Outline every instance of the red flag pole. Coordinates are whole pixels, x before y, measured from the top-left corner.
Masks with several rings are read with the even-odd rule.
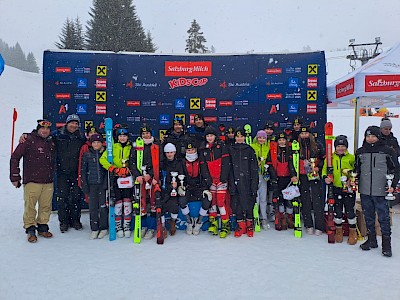
[[[18,115],[16,109],[14,108],[13,112],[13,116],[12,133],[12,137],[11,150],[11,154],[13,153],[14,149],[14,141],[15,127],[15,123],[17,119]]]

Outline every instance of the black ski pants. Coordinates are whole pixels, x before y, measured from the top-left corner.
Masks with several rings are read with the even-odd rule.
[[[78,185],[78,174],[73,173],[71,174],[66,174],[57,174],[56,183],[56,189],[58,212],[58,216],[60,224],[67,224],[72,225],[76,222],[80,222],[81,213],[81,209],[82,199],[81,190]]]
[[[302,206],[301,210],[302,210],[303,223],[306,228],[314,228],[314,221],[312,215],[312,210],[314,213],[315,225],[315,229],[323,231],[326,231],[325,225],[324,214],[324,202],[322,184],[321,180],[308,180],[307,175],[300,175],[300,191],[301,195],[300,197]]]
[[[108,229],[108,209],[106,205],[106,190],[103,185],[89,185],[89,192],[88,196],[89,200],[90,224],[91,230],[95,231]]]

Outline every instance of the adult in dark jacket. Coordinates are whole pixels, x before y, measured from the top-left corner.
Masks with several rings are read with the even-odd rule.
[[[254,217],[253,212],[253,208],[256,200],[258,185],[258,165],[256,155],[253,148],[249,145],[245,144],[245,130],[239,127],[235,131],[235,137],[236,143],[229,148],[229,153],[231,161],[232,181],[230,192],[232,196],[232,208],[234,213],[236,214],[238,226],[235,232],[235,237],[239,237],[247,232],[248,237],[252,237],[254,233],[253,226]]]
[[[187,130],[187,134],[191,141],[193,141],[195,145],[195,147],[197,150],[204,141],[205,133],[205,129],[208,125],[205,123],[203,114],[199,113],[196,113],[194,117],[194,125],[190,126]]]
[[[21,186],[21,180],[19,162],[23,156],[23,172],[24,200],[24,215],[23,217],[24,227],[28,236],[28,242],[37,242],[36,231],[37,229],[39,236],[51,239],[52,235],[47,224],[50,218],[53,189],[54,162],[55,148],[50,133],[50,129],[51,123],[46,120],[38,120],[37,128],[27,137],[24,143],[20,143],[12,154],[10,161],[10,180],[17,189]],[[38,213],[35,209],[38,202]]]
[[[392,124],[389,118],[383,118],[380,125],[381,136],[381,140],[386,144],[395,150],[397,157],[399,157],[400,155],[400,146],[399,146],[397,138],[395,137],[391,131],[392,129]]]
[[[80,221],[81,213],[81,192],[78,183],[78,165],[80,148],[85,144],[86,140],[81,134],[79,130],[80,124],[80,119],[78,115],[72,114],[67,117],[66,121],[66,125],[62,127],[53,133],[54,142],[56,146],[56,189],[58,212],[58,216],[60,224],[60,232],[67,232],[69,225],[77,230],[82,230],[82,225]]]
[[[166,144],[170,143],[174,144],[177,150],[177,154],[178,158],[184,158],[186,153],[185,148],[187,137],[184,128],[183,120],[180,118],[175,118],[174,120],[173,127],[169,129],[165,135],[164,136],[162,142],[162,144],[163,148]]]
[[[83,154],[80,173],[81,175],[81,184],[82,190],[88,197],[90,217],[90,225],[92,232],[90,237],[91,239],[102,238],[107,235],[108,223],[108,210],[106,204],[107,175],[107,171],[100,165],[99,160],[105,150],[103,146],[104,140],[100,134],[94,133],[96,134],[91,135],[90,140],[91,145],[88,150]]]
[[[382,234],[382,254],[389,257],[392,256],[390,218],[388,201],[385,198],[387,193],[387,181],[386,177],[389,173],[394,175],[392,186],[388,191],[392,193],[399,180],[399,165],[396,154],[393,148],[389,147],[381,138],[380,128],[376,126],[369,126],[364,134],[365,138],[362,147],[356,150],[356,156],[355,169],[358,174],[359,182],[358,186],[361,200],[362,207],[365,218],[368,235],[368,240],[360,246],[362,250],[368,250],[378,247],[376,237],[375,225],[376,213],[377,212]]]

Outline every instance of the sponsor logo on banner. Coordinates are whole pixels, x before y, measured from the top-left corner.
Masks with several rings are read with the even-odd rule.
[[[219,102],[219,106],[222,107],[229,107],[233,106],[233,101],[231,100],[220,100]]]
[[[61,99],[65,100],[67,99],[71,99],[71,94],[69,93],[56,93],[55,96],[56,99]]]
[[[91,72],[91,68],[89,67],[75,67],[74,70],[75,73],[78,74],[89,74]]]
[[[56,73],[71,73],[71,67],[56,67],[55,70]]]
[[[205,109],[216,109],[216,98],[205,98]]]
[[[125,119],[127,119],[127,122],[133,122],[133,123],[137,122],[141,122],[141,117],[139,116],[129,116]]]
[[[288,113],[291,114],[297,114],[298,112],[299,104],[295,104],[297,103],[293,104],[288,104]]]
[[[223,82],[219,84],[219,88],[220,87],[224,89],[228,88],[227,87],[227,85],[226,81],[223,81]]]
[[[74,95],[74,99],[77,100],[89,100],[90,98],[90,94],[88,93],[75,93]]]
[[[157,102],[154,100],[150,100],[152,101],[142,101],[141,104],[143,107],[152,107],[157,106]]]
[[[290,79],[289,77],[288,83],[288,87],[291,88],[298,88],[298,78],[292,77]]]
[[[158,83],[143,83],[137,82],[133,84],[135,85],[133,86],[138,87],[151,88],[155,88],[158,87]]]
[[[155,122],[158,120],[156,118],[144,117],[142,117],[142,122]]]
[[[185,109],[185,99],[183,98],[177,98],[179,99],[175,99],[175,109],[181,110]]]
[[[72,81],[58,81],[58,79],[55,83],[55,85],[72,85]]]
[[[270,94],[266,94],[266,99],[271,100],[282,99],[282,93],[274,93]]]
[[[316,101],[317,99],[317,91],[315,90],[307,90],[307,101]]]
[[[188,62],[186,61],[165,61],[165,76],[170,77],[180,77],[184,76],[189,77],[207,77],[212,76],[212,61],[197,61],[199,62],[193,61]]]
[[[365,91],[368,92],[389,91],[399,91],[400,89],[400,75],[366,75],[365,78]]]
[[[171,106],[174,104],[170,102],[162,102],[160,101],[156,103],[158,104],[156,105],[161,106]]]
[[[351,94],[354,93],[354,78],[351,78],[347,80],[340,83],[336,85],[336,98],[340,98]]]
[[[105,78],[96,78],[96,89],[106,89],[107,87],[107,79]]]
[[[179,118],[177,119],[182,119],[184,125],[185,124],[186,124],[185,114],[175,114],[174,117],[174,119]]]
[[[206,116],[208,117],[204,117],[204,121],[207,123],[213,123],[217,122],[217,117],[211,116]]]
[[[201,108],[201,99],[199,98],[190,98],[190,109],[195,110],[197,110]]]
[[[317,88],[318,84],[318,78],[316,77],[310,77],[308,78],[307,79],[307,88]]]
[[[301,98],[301,94],[300,92],[297,92],[293,93],[286,93],[285,96],[286,99],[299,99]]]
[[[96,76],[107,76],[107,66],[98,65],[96,68]]]
[[[285,71],[287,74],[300,73],[302,72],[302,68],[300,67],[286,67]]]
[[[87,114],[87,104],[77,104],[77,106],[76,113],[79,114]]]
[[[127,100],[126,103],[127,106],[130,107],[137,107],[141,106],[140,100]]]
[[[306,114],[317,114],[317,104],[307,104],[306,109]]]
[[[84,128],[87,129],[88,127],[92,127],[94,124],[94,122],[90,120],[85,120],[84,123]]]
[[[266,74],[282,74],[282,68],[267,68],[266,70]]]
[[[233,121],[233,117],[231,116],[221,116],[219,117],[218,118],[219,122],[231,122]]]
[[[235,116],[234,121],[248,121],[249,118],[247,117],[236,117]]]
[[[96,104],[95,107],[96,107],[95,112],[95,114],[104,114],[105,116],[106,112],[106,104]]]
[[[87,88],[87,78],[77,78],[77,88]]]
[[[266,84],[267,86],[282,85],[283,85],[283,82],[277,82],[267,81]]]
[[[235,100],[235,106],[248,106],[248,100]]]
[[[175,79],[168,81],[168,83],[171,89],[174,89],[178,87],[191,86],[195,87],[200,86],[204,86],[208,81],[208,79],[206,78],[177,78],[179,79]]]
[[[96,91],[96,101],[99,102],[105,102],[107,99],[107,95],[106,91]]]
[[[308,75],[317,75],[318,73],[318,64],[309,64],[307,70]]]
[[[250,83],[246,82],[229,82],[228,85],[228,87],[250,87]]]
[[[162,125],[169,125],[170,123],[170,115],[168,114],[161,114],[159,118],[160,118],[160,122],[158,122]]]

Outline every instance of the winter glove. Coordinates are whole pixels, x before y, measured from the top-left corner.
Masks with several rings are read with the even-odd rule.
[[[210,191],[208,190],[204,190],[202,194],[204,199],[205,198],[207,197],[208,201],[210,201],[211,203],[212,199],[212,195]]]
[[[115,173],[120,177],[127,177],[125,176],[129,175],[129,169],[126,167],[122,167],[124,168],[119,168],[117,172]]]
[[[12,182],[13,186],[15,186],[16,188],[20,188],[21,186],[21,181],[14,181]]]
[[[179,196],[185,196],[186,190],[186,188],[181,186],[179,186],[177,190]]]

